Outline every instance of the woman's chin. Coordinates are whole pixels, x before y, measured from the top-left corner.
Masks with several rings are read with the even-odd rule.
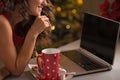
[[[41,13],[35,13],[37,14],[33,16],[41,16]]]
[[[34,13],[36,14],[31,14],[29,15],[36,16],[41,16],[41,14],[39,13]]]

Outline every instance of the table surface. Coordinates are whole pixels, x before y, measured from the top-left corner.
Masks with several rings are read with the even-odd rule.
[[[120,72],[120,40],[118,44],[117,43],[116,53],[115,57],[114,64],[112,67],[112,70],[110,71],[108,71],[97,73],[86,75],[75,77],[69,80],[120,80],[120,74],[119,76]],[[36,80],[31,73],[29,67],[28,69],[28,65],[25,70],[25,71],[21,76],[17,77],[12,76],[4,80]],[[73,42],[61,47],[58,48],[62,51],[63,51],[75,49],[79,48],[80,42],[80,40],[77,40]],[[32,59],[31,59],[29,63],[31,64],[36,63],[35,60],[35,58],[34,58]]]

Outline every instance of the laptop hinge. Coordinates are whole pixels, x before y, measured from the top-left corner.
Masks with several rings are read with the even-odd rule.
[[[80,48],[78,51],[82,54],[91,59],[97,62],[99,62],[99,63],[104,65],[107,66],[111,67],[111,64],[110,64],[104,60],[96,56],[84,49]]]

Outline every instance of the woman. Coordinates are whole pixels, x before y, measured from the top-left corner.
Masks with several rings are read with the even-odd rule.
[[[0,37],[1,35],[0,42],[0,60],[4,65],[4,66],[0,68],[0,80],[3,79],[10,74],[16,75],[20,75],[24,70],[24,69],[28,63],[33,53],[35,46],[36,41],[38,38],[39,35],[40,44],[41,42],[43,45],[42,41],[46,40],[50,41],[48,36],[50,32],[50,26],[53,22],[54,19],[51,10],[52,10],[52,6],[49,0],[11,0],[0,0]]]

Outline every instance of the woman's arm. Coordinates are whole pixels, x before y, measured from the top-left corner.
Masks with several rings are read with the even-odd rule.
[[[25,39],[23,44],[19,52],[17,54],[15,46],[13,42],[12,30],[11,26],[7,20],[2,16],[2,18],[0,15],[0,36],[1,34],[0,43],[0,58],[3,62],[5,65],[6,69],[12,73],[12,74],[16,75],[20,75],[24,70],[24,69],[26,66],[32,55],[36,40],[39,34],[46,29],[49,25],[49,21],[47,17],[43,16],[41,16],[37,17],[35,21],[28,32]]]

